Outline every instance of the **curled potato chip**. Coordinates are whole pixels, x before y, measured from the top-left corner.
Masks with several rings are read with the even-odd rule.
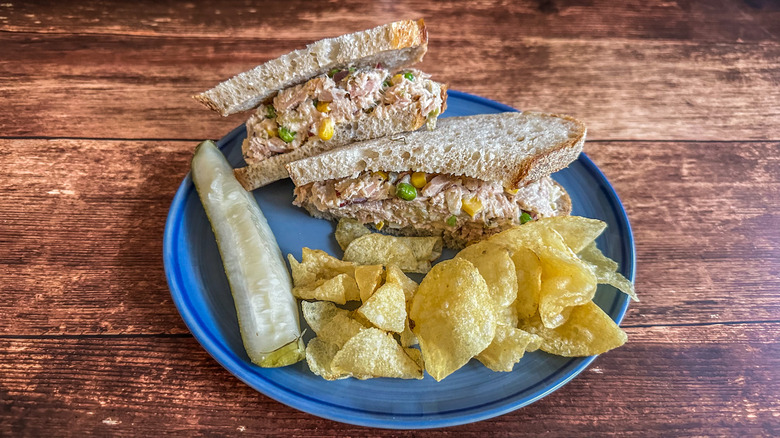
[[[496,334],[490,345],[475,357],[492,371],[500,371],[507,372],[511,371],[516,363],[520,361],[526,351],[532,351],[538,348],[542,341],[539,336],[532,334],[518,328],[502,325],[496,326]]]
[[[343,379],[349,377],[347,373],[334,372],[331,367],[332,362],[334,357],[340,348],[333,344],[328,343],[316,337],[309,341],[305,352],[306,360],[310,370],[316,375],[320,376],[327,380],[332,380]]]
[[[304,247],[302,250],[302,260],[299,264],[291,254],[288,255],[288,261],[290,262],[294,286],[308,286],[320,280],[328,280],[340,274],[346,274],[354,278],[354,264],[340,260],[320,250],[314,250]]]
[[[420,344],[416,336],[411,329],[410,322],[410,318],[406,317],[404,329],[399,335],[399,340],[400,344],[404,347],[411,347]]]
[[[540,257],[542,268],[542,276],[539,307],[539,313],[546,328],[554,328],[564,323],[569,309],[590,302],[594,297],[597,285],[595,276],[579,259],[570,252],[558,251],[549,248]]]
[[[335,237],[342,250],[345,250],[352,241],[364,235],[371,233],[370,230],[357,220],[346,218],[341,218],[338,223],[335,232]]]
[[[622,275],[616,272],[618,268],[618,264],[614,261],[608,258],[599,250],[594,241],[577,254],[580,259],[589,264],[599,284],[609,284],[631,297],[634,301],[639,301],[638,297],[635,292],[633,284],[626,278]]]
[[[412,331],[417,336],[427,370],[438,382],[465,364],[473,357],[489,346],[495,334],[496,328],[495,307],[486,283],[472,263],[462,258],[456,258],[439,263],[433,267],[423,280],[413,298],[410,315],[413,324]]]
[[[542,266],[539,258],[532,250],[525,248],[519,248],[512,254],[512,260],[515,266],[517,282],[517,297],[515,303],[515,308],[519,319],[525,319],[529,318],[538,312],[541,289]]]
[[[355,266],[355,279],[358,286],[360,301],[364,302],[370,298],[370,297],[379,286],[382,280],[382,275],[384,270],[381,265],[361,265],[359,266]]]
[[[472,263],[486,282],[491,295],[497,308],[509,307],[517,298],[518,282],[515,270],[515,265],[512,260],[507,249],[493,245],[477,243],[459,252],[456,257],[465,259]]]
[[[386,281],[384,282],[389,283],[398,284],[403,290],[407,303],[410,302],[419,285],[413,280],[404,274],[401,269],[394,265],[387,266]]]
[[[625,332],[600,308],[594,302],[589,302],[583,305],[572,308],[569,316],[565,323],[558,327],[550,329],[545,326],[537,315],[524,323],[522,328],[531,333],[539,335],[542,339],[541,349],[549,353],[566,357],[575,357],[597,355],[618,347],[624,344],[627,339]]]
[[[318,333],[318,337],[324,341],[335,345],[341,348],[347,342],[361,330],[365,328],[364,325],[349,316],[349,312],[339,312],[322,328],[321,333]]]
[[[372,233],[360,237],[352,241],[344,252],[343,260],[363,265],[396,265],[405,272],[411,272],[424,273],[430,271],[430,262],[441,255],[441,237],[398,237]]]
[[[597,238],[606,229],[606,223],[602,221],[578,216],[557,216],[559,217],[542,218],[537,221],[547,227],[554,229],[562,238],[565,243],[573,252],[578,253]]]
[[[312,302],[306,301],[302,301],[301,306],[304,319],[312,330],[318,335],[322,332],[323,327],[338,313],[348,313],[348,311],[337,307],[333,303],[324,301],[316,301]]]
[[[417,349],[413,348],[404,348],[405,353],[419,366],[421,370],[424,370],[424,364],[421,351]]]
[[[306,286],[297,286],[293,288],[293,295],[298,298],[306,300],[316,299],[317,300],[330,301],[339,304],[345,304],[348,300],[359,300],[359,293],[357,284],[354,278],[346,274],[339,274],[332,278],[325,280],[318,280],[311,284]]]
[[[400,285],[393,283],[386,283],[377,289],[375,293],[357,309],[357,312],[362,315],[376,327],[385,330],[399,333],[404,331],[405,323],[407,319],[406,304],[403,290]]]
[[[390,377],[408,379],[422,379],[423,371],[416,361],[408,355],[406,351],[399,345],[391,335],[377,328],[366,328],[351,338],[335,355],[331,363],[331,370],[338,374],[348,374],[361,380],[376,377]]]

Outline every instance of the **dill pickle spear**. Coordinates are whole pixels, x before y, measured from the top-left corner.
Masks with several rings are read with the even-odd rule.
[[[212,141],[204,141],[197,146],[191,165],[193,181],[208,217],[215,235],[236,308],[242,340],[248,355],[252,362],[261,367],[280,367],[296,363],[305,357],[298,316],[297,300],[293,297],[291,279],[278,244],[253,195],[245,190],[235,178],[232,168],[222,153]]]

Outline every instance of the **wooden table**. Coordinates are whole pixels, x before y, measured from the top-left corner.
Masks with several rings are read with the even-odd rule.
[[[108,4],[92,0],[34,5],[14,0],[0,2],[0,421],[0,436],[79,435],[83,434],[156,436],[163,431],[181,435],[397,435],[320,419],[275,402],[240,382],[215,362],[191,336],[171,301],[161,258],[163,229],[171,199],[188,169],[193,146],[203,138],[219,138],[243,122],[244,114],[221,119],[188,98],[225,78],[312,41],[400,19],[425,17],[430,33],[429,51],[421,67],[452,87],[521,108],[567,113],[586,121],[590,129],[586,151],[614,185],[632,221],[637,247],[637,289],[643,301],[631,305],[623,325],[629,336],[628,345],[600,357],[577,379],[537,403],[489,421],[433,431],[431,435],[673,435],[778,435],[780,429],[780,5],[770,0],[734,2],[561,1],[470,3],[348,1],[310,4],[302,1],[256,3],[244,1]]]

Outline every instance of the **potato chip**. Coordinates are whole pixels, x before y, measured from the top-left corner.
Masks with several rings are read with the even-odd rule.
[[[377,289],[372,296],[357,309],[357,313],[362,315],[376,327],[385,330],[399,333],[404,331],[407,315],[405,298],[403,289],[398,284],[392,283],[386,283]]]
[[[549,353],[566,357],[576,357],[600,354],[623,345],[627,339],[625,332],[600,308],[594,302],[589,302],[583,305],[572,308],[569,317],[563,325],[553,329],[547,328],[537,316],[524,323],[522,328],[531,333],[539,335],[543,340],[540,348]]]
[[[382,280],[383,268],[381,265],[362,265],[360,266],[355,266],[355,279],[358,286],[360,301],[365,302],[374,292],[379,286]]]
[[[328,280],[340,274],[346,274],[354,278],[354,264],[342,261],[320,250],[314,250],[304,247],[302,250],[302,260],[299,264],[292,255],[287,255],[290,262],[294,286],[308,286],[320,280]]]
[[[459,252],[456,257],[465,259],[471,262],[477,269],[486,282],[490,293],[498,309],[510,306],[517,298],[518,284],[515,266],[507,249],[489,244],[483,245],[475,244]]]
[[[404,330],[400,333],[399,337],[399,341],[402,347],[411,347],[420,344],[416,336],[411,329],[410,323],[410,319],[407,317],[405,321],[405,325]]]
[[[333,318],[324,325],[318,335],[323,341],[334,344],[340,348],[354,336],[365,328],[364,325],[349,316],[349,312],[344,312],[336,313]]]
[[[293,288],[293,295],[298,298],[306,300],[316,299],[317,300],[330,301],[339,304],[345,304],[348,297],[356,297],[359,301],[359,292],[355,279],[346,274],[340,274],[327,280],[318,280],[307,286],[297,286]]]
[[[639,301],[638,297],[635,292],[633,284],[626,278],[622,275],[616,272],[618,268],[618,264],[614,261],[603,255],[594,242],[593,242],[578,253],[580,259],[589,264],[599,284],[609,284],[630,296],[634,301]]]
[[[397,265],[402,271],[424,273],[430,271],[430,262],[438,256],[436,252],[436,247],[441,247],[441,237],[397,237],[373,233],[362,236],[351,242],[344,252],[343,260],[363,265]],[[427,249],[433,252],[426,253]]]
[[[596,279],[588,267],[567,248],[565,252],[548,247],[543,254],[539,254],[542,267],[542,276],[539,307],[539,313],[546,328],[554,328],[564,323],[566,319],[568,309],[585,304],[593,299],[597,286]]]
[[[421,351],[417,349],[413,348],[404,348],[405,353],[420,367],[420,369],[424,370],[424,364]]]
[[[433,378],[438,382],[465,364],[474,356],[489,346],[495,334],[496,326],[496,318],[494,304],[486,283],[473,264],[463,258],[456,258],[439,263],[433,267],[420,285],[412,301],[410,317],[414,324],[412,330],[418,338],[426,368]]]
[[[312,302],[306,301],[302,301],[301,306],[304,319],[312,330],[318,335],[322,332],[323,327],[339,313],[343,313],[348,314],[348,311],[337,307],[333,303],[324,301],[316,301]]]
[[[502,325],[496,326],[496,333],[490,345],[475,357],[492,371],[500,371],[507,372],[511,371],[516,363],[519,362],[530,345],[532,349],[537,349],[542,340],[539,336],[532,334],[518,328]]]
[[[517,287],[517,297],[515,303],[515,307],[518,319],[525,319],[529,318],[538,312],[541,289],[542,266],[539,258],[532,250],[525,248],[519,248],[512,254],[512,260],[516,269]]]
[[[420,367],[395,340],[391,335],[376,328],[365,328],[350,339],[335,355],[331,363],[331,371],[340,374],[349,374],[358,379],[366,379],[376,377],[390,377],[408,379],[423,379],[423,371]]]
[[[401,269],[394,265],[387,266],[386,281],[384,282],[398,284],[403,289],[406,301],[409,302],[413,297],[419,286],[416,282],[403,273]]]
[[[556,217],[543,218],[536,221],[545,226],[553,229],[560,234],[564,242],[573,252],[578,253],[597,238],[603,232],[606,227],[606,223],[599,220],[576,216],[560,216]]]
[[[369,229],[360,222],[353,219],[343,218],[339,220],[335,233],[335,237],[342,250],[345,250],[352,241],[364,235],[372,233]]]
[[[313,373],[322,377],[327,380],[334,380],[347,378],[349,375],[344,373],[334,372],[331,367],[332,361],[339,349],[338,346],[323,341],[319,338],[315,337],[308,342],[305,353],[308,366]]]

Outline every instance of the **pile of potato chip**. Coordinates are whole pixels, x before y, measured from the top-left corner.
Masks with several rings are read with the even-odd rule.
[[[430,267],[430,262],[440,255],[441,241],[436,238],[393,237],[372,233],[358,223],[341,221],[335,236],[345,252],[343,262],[321,251],[304,248],[300,264],[290,255],[295,296],[305,300],[321,300],[302,303],[304,317],[317,336],[307,345],[306,356],[311,371],[327,379],[384,377],[421,378],[426,370],[437,382],[475,358],[494,371],[511,371],[527,351],[542,350],[552,354],[570,357],[600,354],[624,344],[628,337],[593,301],[598,283],[610,284],[637,300],[632,283],[617,272],[617,263],[604,256],[595,245],[595,240],[607,226],[602,221],[573,216],[541,219],[510,229],[468,247],[451,259]],[[427,272],[419,286],[402,272]],[[338,306],[352,302],[353,310]]]

